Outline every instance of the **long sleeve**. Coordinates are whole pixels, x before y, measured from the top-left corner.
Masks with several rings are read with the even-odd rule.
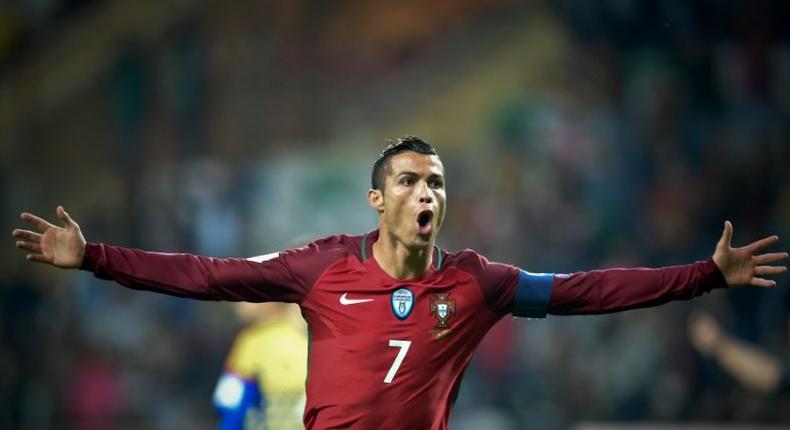
[[[654,269],[643,268],[627,269],[612,269],[573,273],[569,275],[554,275],[548,313],[557,315],[610,313],[630,309],[654,306],[673,300],[685,300],[698,296],[715,288],[726,288],[726,282],[721,272],[712,260],[692,264]]]
[[[269,260],[257,262],[239,258],[222,259],[185,254],[158,253],[94,243],[88,243],[81,269],[91,271],[99,278],[112,280],[132,289],[153,291],[170,295],[206,300],[252,301],[279,301],[298,302],[309,287],[294,276],[291,266],[294,259],[299,260],[301,254],[310,253],[307,249],[279,254]]]

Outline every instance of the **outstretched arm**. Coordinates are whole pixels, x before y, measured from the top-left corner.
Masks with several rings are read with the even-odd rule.
[[[682,300],[698,296],[715,288],[748,285],[771,288],[776,285],[775,281],[767,279],[762,276],[785,273],[787,267],[776,264],[789,258],[787,252],[758,253],[778,241],[778,236],[770,236],[739,248],[732,248],[731,243],[733,227],[728,220],[711,260],[682,266],[667,267],[658,269],[637,268],[633,269],[613,269],[574,273],[569,275],[554,275],[548,311],[553,314],[587,314],[606,313],[657,305],[673,300]]]
[[[39,232],[15,229],[12,234],[17,239],[16,246],[28,252],[27,260],[68,269],[79,268],[91,271],[99,278],[113,280],[129,288],[153,291],[178,296],[210,300],[259,301],[281,301],[294,302],[300,300],[306,290],[305,285],[294,276],[289,263],[293,257],[287,253],[274,255],[266,261],[251,261],[239,258],[220,259],[195,255],[151,252],[86,242],[77,223],[59,205],[57,215],[64,227],[56,226],[33,214],[23,213],[20,217],[34,226]]]

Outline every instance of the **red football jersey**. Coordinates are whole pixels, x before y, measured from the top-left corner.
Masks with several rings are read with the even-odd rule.
[[[202,299],[298,302],[308,323],[310,338],[305,425],[308,429],[352,428],[357,429],[447,429],[450,411],[464,371],[485,333],[504,315],[543,317],[548,313],[600,313],[658,304],[669,300],[689,298],[727,284],[712,261],[659,269],[614,269],[562,275],[532,274],[510,265],[491,262],[470,249],[450,254],[435,247],[431,269],[419,278],[398,281],[385,273],[371,255],[378,231],[361,236],[334,236],[257,261],[242,259],[219,259],[182,254],[154,253],[89,243],[82,266],[102,278],[113,279],[128,287]]]
[[[351,239],[347,251],[329,261],[300,303],[310,330],[310,348],[305,423],[307,428],[366,428],[447,429],[451,406],[458,389],[463,372],[484,335],[498,319],[507,313],[519,276],[518,268],[488,261],[471,251],[448,254],[435,248],[432,268],[418,279],[398,280],[388,276],[371,256],[375,232],[356,243],[356,238]]]

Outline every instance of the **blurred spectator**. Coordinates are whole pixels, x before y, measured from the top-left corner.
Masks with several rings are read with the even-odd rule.
[[[710,314],[698,310],[689,321],[689,335],[693,345],[701,354],[716,361],[733,377],[749,389],[764,393],[786,392],[790,390],[790,375],[779,359],[765,350],[738,340],[729,335]]]

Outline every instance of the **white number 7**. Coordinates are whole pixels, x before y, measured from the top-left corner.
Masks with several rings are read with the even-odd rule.
[[[396,373],[403,361],[410,347],[411,341],[399,340],[389,340],[389,347],[399,347],[400,349],[389,371],[384,379],[384,383],[391,383],[393,380]]]

